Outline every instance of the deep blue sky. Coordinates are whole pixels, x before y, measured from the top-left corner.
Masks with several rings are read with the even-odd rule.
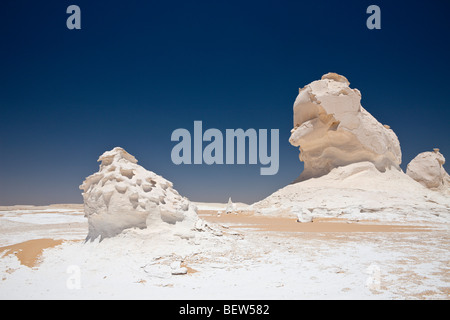
[[[79,187],[85,177],[98,170],[97,158],[105,151],[119,145],[135,156],[141,165],[171,180],[180,193],[195,201],[226,201],[230,195],[235,201],[252,202],[263,198],[295,179],[302,171],[297,149],[288,143],[292,120],[292,106],[299,89],[330,71],[345,75],[354,87],[362,91],[362,105],[381,122],[389,124],[399,137],[403,154],[402,169],[418,153],[437,147],[450,160],[449,97],[450,1],[241,1],[87,1],[81,0],[35,1],[1,0],[0,12],[0,205],[23,204],[82,203]],[[171,132],[178,128],[193,129],[193,120],[202,120],[204,128],[280,129],[280,170],[276,176],[259,176],[260,165],[173,165],[169,155],[175,143],[170,141]],[[381,7],[381,30],[368,30],[366,9],[372,3]],[[81,30],[68,30],[66,8],[74,3],[81,8]]]

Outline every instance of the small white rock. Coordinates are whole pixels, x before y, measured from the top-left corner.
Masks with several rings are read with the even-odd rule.
[[[174,270],[179,269],[181,266],[181,261],[173,261],[170,265],[171,269]]]

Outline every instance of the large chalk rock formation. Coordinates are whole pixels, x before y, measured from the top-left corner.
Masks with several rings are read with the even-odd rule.
[[[348,80],[344,77],[333,73],[329,73],[301,89],[294,104],[294,127],[290,139],[291,144],[300,147],[300,160],[304,162],[305,169],[296,182],[280,189],[261,201],[252,204],[252,208],[259,214],[296,217],[298,222],[309,222],[318,217],[344,217],[350,220],[370,219],[394,221],[424,220],[428,221],[445,222],[450,221],[450,198],[446,193],[430,190],[449,180],[448,176],[442,166],[445,160],[440,153],[428,153],[420,155],[408,165],[408,175],[400,170],[401,156],[400,144],[396,135],[389,127],[381,124],[360,105],[361,95],[357,89],[350,89]]]
[[[361,95],[358,89],[350,89],[348,80],[344,77],[335,73],[328,73],[320,80],[312,82],[300,90],[293,107],[294,115],[294,127],[291,132],[290,143],[294,146],[300,147],[300,160],[304,162],[304,170],[297,181],[302,181],[313,177],[317,177],[327,174],[334,168],[358,162],[367,161],[373,163],[378,170],[382,172],[389,168],[393,167],[398,169],[401,162],[401,151],[399,141],[395,133],[386,125],[382,125],[360,105]]]
[[[448,190],[450,187],[450,177],[444,168],[445,158],[439,151],[440,150],[435,148],[433,152],[423,152],[416,156],[407,166],[406,174],[429,189],[440,190]]]
[[[99,171],[87,177],[80,187],[83,193],[85,215],[88,219],[89,229],[87,240],[93,240],[99,236],[102,238],[115,236],[125,229],[134,227],[139,228],[158,228],[172,225],[183,226],[187,229],[191,229],[198,220],[196,208],[189,200],[179,195],[171,182],[156,174],[141,167],[135,158],[119,146],[104,153],[97,159],[101,162]]]

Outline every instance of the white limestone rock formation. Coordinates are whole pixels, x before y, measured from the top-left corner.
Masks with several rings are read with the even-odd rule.
[[[398,169],[401,162],[401,151],[399,141],[395,133],[386,125],[382,125],[360,105],[361,95],[358,89],[350,89],[348,80],[343,76],[333,73],[328,73],[320,80],[312,82],[300,90],[293,107],[294,115],[294,127],[291,131],[291,135],[289,140],[292,145],[300,148],[300,160],[304,162],[304,170],[296,182],[306,180],[313,177],[319,177],[328,173],[334,168],[358,162],[367,161],[373,163],[378,170],[382,172],[391,167]]]
[[[444,168],[445,158],[436,147],[433,152],[424,152],[417,155],[407,166],[406,174],[416,181],[420,183],[424,186],[430,189],[435,190],[449,191],[450,187],[450,177]]]
[[[236,206],[233,202],[232,203],[231,196],[228,201],[227,205],[225,209],[225,212],[226,214],[231,213],[236,211]]]
[[[165,228],[170,225],[176,225],[187,230],[193,229],[198,218],[195,206],[187,198],[183,197],[174,189],[171,182],[137,164],[137,160],[122,148],[118,147],[104,153],[97,159],[101,162],[99,171],[87,177],[80,187],[83,193],[85,217],[88,217],[89,232],[86,240],[93,240],[100,236],[101,239],[117,235],[125,229],[134,227],[142,229],[147,228]]]
[[[342,217],[351,221],[366,219],[397,221],[411,221],[422,220],[448,223],[450,219],[450,198],[447,193],[429,190],[446,184],[449,178],[442,166],[445,160],[438,151],[419,156],[408,165],[408,176],[400,169],[401,155],[399,140],[393,131],[386,125],[382,125],[360,105],[361,95],[357,89],[351,89],[346,78],[334,73],[329,73],[301,89],[294,104],[294,127],[290,139],[292,145],[300,147],[300,160],[304,162],[304,171],[295,182],[275,192],[266,198],[251,205],[257,214],[296,217],[298,222],[309,222],[318,217]],[[420,181],[422,185],[413,180]]]
[[[310,211],[311,210],[309,210],[305,208],[296,208],[292,211],[296,212],[297,216],[297,222],[304,223],[312,222],[313,221],[313,217]]]

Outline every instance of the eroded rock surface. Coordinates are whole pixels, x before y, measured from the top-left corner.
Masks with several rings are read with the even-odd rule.
[[[447,191],[450,187],[450,177],[444,168],[445,160],[444,156],[438,151],[440,150],[435,148],[433,152],[424,152],[417,155],[407,166],[406,174],[424,186],[430,189],[442,190]]]
[[[393,130],[387,125],[381,124],[368,112],[361,105],[361,94],[358,89],[350,89],[348,80],[343,76],[333,73],[328,73],[319,80],[313,82],[300,89],[293,108],[294,114],[294,124],[289,141],[292,145],[300,148],[300,160],[304,162],[304,170],[297,181],[302,181],[314,177],[319,177],[328,173],[334,168],[358,162],[368,161],[373,163],[378,170],[383,172],[388,168],[394,167],[398,169],[401,162],[401,152],[399,140]]]
[[[125,229],[134,227],[142,229],[166,227],[172,225],[185,226],[187,230],[193,228],[198,219],[196,208],[187,198],[181,196],[173,187],[171,182],[137,164],[137,160],[122,148],[118,147],[104,153],[97,160],[101,162],[99,171],[87,177],[80,187],[83,193],[85,215],[88,219],[89,227],[88,239],[102,238],[115,236]]]

